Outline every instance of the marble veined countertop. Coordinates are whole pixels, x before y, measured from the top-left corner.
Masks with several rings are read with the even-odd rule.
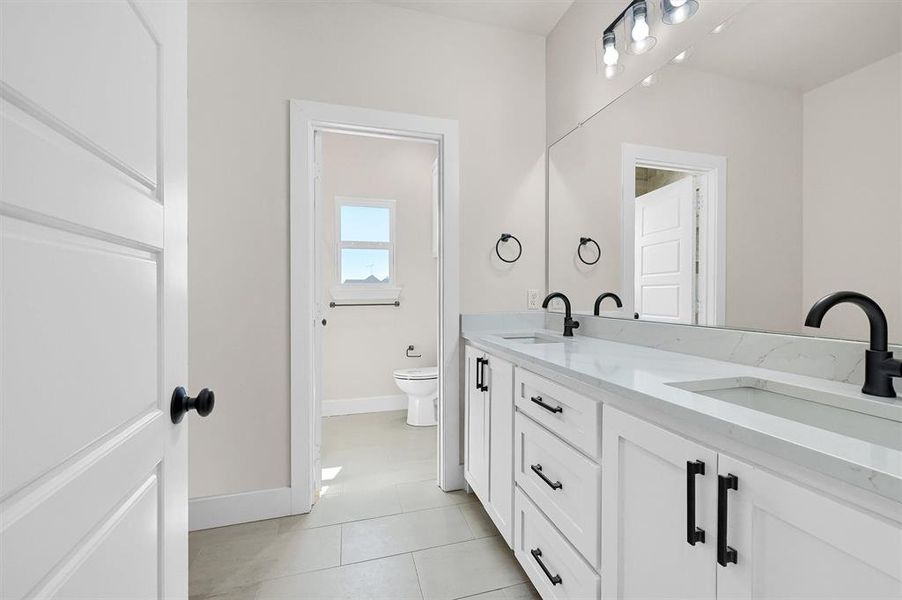
[[[902,504],[902,399],[882,399],[863,395],[858,386],[849,384],[578,335],[569,339],[547,330],[465,332],[461,336],[473,345],[527,368],[533,366],[539,374],[558,374],[613,394],[628,403],[640,403],[666,420],[670,418],[689,423],[893,500]],[[805,389],[808,394],[848,398],[874,416],[875,431],[883,432],[869,440],[824,429],[669,385],[696,380],[752,378]],[[530,344],[504,337],[536,335],[557,337],[556,343]],[[837,409],[838,429],[842,429],[843,411]]]

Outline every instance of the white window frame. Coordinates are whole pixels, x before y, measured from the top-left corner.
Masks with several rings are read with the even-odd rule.
[[[335,235],[334,244],[335,266],[335,284],[330,291],[334,300],[366,301],[375,300],[395,301],[400,297],[401,287],[397,285],[396,254],[396,201],[392,199],[382,199],[341,196],[335,196]],[[390,242],[343,241],[341,235],[341,211],[343,206],[353,206],[383,208],[389,209]],[[365,283],[342,283],[342,258],[341,254],[343,249],[380,249],[389,251],[389,281],[381,284]]]

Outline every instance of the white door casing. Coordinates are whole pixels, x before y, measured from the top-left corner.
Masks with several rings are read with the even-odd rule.
[[[172,389],[187,382],[186,133],[186,4],[182,2],[2,2],[0,6],[0,339],[0,597],[183,598],[187,596],[187,426],[171,424],[169,406]]]
[[[687,176],[682,179],[636,198],[634,246],[635,258],[635,310],[641,318],[647,318],[651,320],[690,324],[695,322],[695,287],[696,225],[694,199],[695,191],[692,176]]]

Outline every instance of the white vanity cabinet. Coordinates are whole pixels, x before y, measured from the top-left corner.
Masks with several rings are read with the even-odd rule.
[[[512,364],[467,345],[465,352],[466,357],[464,427],[464,469],[465,479],[481,501],[488,514],[509,546],[513,544],[513,369]]]
[[[902,598],[902,526],[797,483],[722,454],[642,420],[605,405],[603,430],[602,523],[602,594],[605,599],[650,598],[810,598],[877,599]]]

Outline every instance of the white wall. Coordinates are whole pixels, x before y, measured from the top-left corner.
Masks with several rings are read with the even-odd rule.
[[[869,295],[880,303],[889,318],[891,339],[898,340],[902,332],[902,186],[902,55],[896,54],[804,94],[804,214],[803,245],[804,249],[802,315],[821,295],[842,289],[852,289]],[[831,311],[818,334],[863,340],[867,332],[866,320],[858,307],[842,306]]]
[[[734,327],[798,332],[801,322],[797,308],[801,298],[802,101],[799,93],[736,80],[683,67],[672,67],[658,73],[658,83],[650,87],[636,87],[549,151],[550,238],[549,242],[550,288],[565,290],[577,308],[590,311],[595,297],[602,291],[622,292],[621,211],[621,156],[623,143],[640,144],[727,157],[727,286],[726,311],[727,325]],[[584,235],[597,239],[604,253],[597,265],[588,268],[575,260],[578,238]]]
[[[367,3],[259,2],[190,2],[189,7],[189,170],[190,388],[210,387],[217,392],[217,408],[211,419],[191,419],[190,454],[190,495],[196,497],[289,485],[288,99],[304,99],[458,119],[460,124],[461,178],[461,309],[465,312],[524,309],[527,287],[544,287],[544,236],[545,46],[543,38],[398,8]],[[495,240],[504,230],[516,234],[524,243],[523,258],[511,267],[492,257]]]
[[[437,365],[437,262],[432,253],[432,167],[438,146],[429,143],[327,133],[322,140],[323,158],[322,199],[323,203],[321,303],[326,307],[332,299],[330,288],[339,281],[335,247],[335,197],[340,196],[395,200],[395,284],[402,288],[400,307],[353,307],[324,308],[328,323],[323,332],[323,385],[324,401],[368,398],[403,394],[395,384],[392,373],[395,369]],[[409,344],[415,345],[419,359],[406,358],[405,351]]]

